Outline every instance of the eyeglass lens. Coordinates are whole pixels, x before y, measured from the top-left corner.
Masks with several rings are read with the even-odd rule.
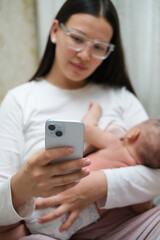
[[[85,48],[86,44],[89,42],[88,39],[81,35],[80,34],[71,32],[72,33],[68,34],[68,47],[69,47],[78,51],[79,51]],[[99,42],[95,40],[93,44],[92,45],[92,53],[93,55],[102,57],[106,55],[107,54],[108,46],[105,44]]]

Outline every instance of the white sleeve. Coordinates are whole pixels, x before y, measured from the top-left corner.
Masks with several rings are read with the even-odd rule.
[[[160,188],[159,184],[160,180],[160,169],[151,169],[141,165],[137,165],[137,166],[112,169],[103,170],[106,176],[108,188],[108,192],[106,202],[104,206],[100,206],[108,209],[117,207],[121,207],[138,203],[141,203],[146,201],[151,200],[160,194]]]
[[[23,156],[24,137],[23,136],[23,125],[22,120],[23,116],[21,107],[17,102],[14,96],[10,92],[4,99],[0,107],[0,225],[9,225],[21,220],[31,214],[34,208],[33,199],[27,203],[20,209],[18,213],[14,210],[12,203],[10,184],[10,179],[13,174],[21,167]]]
[[[1,195],[0,204],[0,226],[3,226],[13,224],[22,220],[30,216],[33,212],[35,208],[34,200],[33,198],[29,200],[22,206],[18,209],[18,212],[16,212],[12,204],[11,192],[10,183],[10,177],[8,180],[3,183],[0,183],[0,197]],[[4,210],[5,208],[5,212]]]

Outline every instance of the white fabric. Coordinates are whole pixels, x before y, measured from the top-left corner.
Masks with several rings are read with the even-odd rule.
[[[8,221],[11,224],[19,221],[30,216],[33,212],[35,208],[34,207],[34,200],[32,199],[28,200],[19,210],[18,208],[18,213],[15,211],[11,203],[12,203],[10,187],[10,178],[5,181],[5,182],[0,184],[0,197],[1,195],[0,202],[0,212],[1,216],[0,221],[0,225],[8,225]],[[7,215],[7,218],[3,218],[3,215]]]
[[[95,204],[91,204],[91,205],[81,211],[78,217],[67,231],[61,232],[59,230],[61,226],[68,218],[69,214],[68,212],[62,216],[56,219],[46,223],[41,224],[37,222],[39,217],[47,214],[54,211],[57,207],[52,207],[44,209],[34,211],[33,215],[24,222],[26,226],[32,234],[43,234],[51,237],[55,239],[66,240],[70,239],[72,235],[80,229],[87,226],[92,223],[96,222],[100,217],[100,216],[97,211]]]
[[[132,1],[124,0],[112,0],[113,3],[117,11],[119,16],[122,35],[123,44],[125,52],[127,63],[129,73],[133,84],[135,88],[138,95],[149,113],[149,116],[154,117],[160,117],[159,103],[160,101],[159,80],[160,76],[159,60],[160,48],[160,17],[159,13],[160,9],[160,0],[136,0]]]
[[[38,150],[44,148],[44,137],[45,121],[49,118],[74,119],[81,119],[88,109],[89,104],[92,100],[97,102],[103,107],[103,115],[99,123],[101,128],[103,129],[112,122],[127,129],[140,122],[148,118],[141,105],[134,95],[129,92],[124,88],[115,90],[101,86],[89,84],[83,88],[76,90],[64,90],[56,87],[44,80],[41,80],[37,82],[34,81],[23,84],[8,92],[8,93],[1,105],[0,112],[0,197],[1,195],[0,202],[0,225],[10,224],[17,221],[17,214],[12,207],[11,194],[6,183],[9,177],[13,175],[29,157]],[[150,190],[149,197],[155,196],[155,190],[154,188],[158,183],[157,179],[160,175],[159,171],[155,170],[158,176],[152,174],[152,170],[147,170],[146,182],[144,185],[143,176],[143,172],[140,166],[134,168],[130,168],[130,174],[126,173],[126,175],[123,175],[124,169],[117,170],[115,179],[115,170],[106,171],[107,180],[109,184],[107,207],[109,206],[124,205],[124,200],[110,197],[115,195],[119,196],[123,195],[120,192],[127,196],[128,190],[124,181],[128,181],[128,185],[132,185],[133,180],[136,172],[140,174],[139,179],[140,179],[137,192],[134,190],[134,196],[133,201],[134,203],[138,202],[137,198],[141,199],[141,196],[138,196],[140,189],[146,192],[146,184]],[[127,203],[125,204],[130,204],[129,198]],[[159,194],[160,190],[157,190],[157,194]]]
[[[57,239],[47,236],[39,234],[35,234],[27,236],[26,236],[19,239],[20,240],[57,240]]]

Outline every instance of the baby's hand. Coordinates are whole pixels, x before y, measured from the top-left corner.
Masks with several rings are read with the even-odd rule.
[[[102,110],[101,106],[97,103],[93,102],[91,102],[89,106],[89,110],[88,113],[86,113],[82,120],[83,121],[85,125],[89,125],[96,126],[98,125],[98,122],[102,114]]]

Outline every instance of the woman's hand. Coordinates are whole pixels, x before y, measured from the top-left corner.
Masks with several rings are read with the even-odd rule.
[[[63,215],[67,212],[71,212],[66,222],[61,226],[60,230],[61,232],[66,230],[70,228],[73,223],[77,218],[81,210],[85,208],[99,199],[106,196],[107,190],[107,185],[106,178],[103,172],[101,171],[97,171],[95,172],[91,172],[90,175],[83,179],[74,187],[53,197],[47,198],[36,202],[36,208],[39,209],[44,209],[50,207],[52,207],[58,205],[57,209],[54,211],[50,213],[39,218],[39,223],[43,223],[48,222],[57,218]]]
[[[83,169],[79,171],[64,175],[58,175],[77,169],[82,168],[89,165],[90,161],[86,159],[81,159],[69,161],[65,161],[60,163],[56,163],[52,165],[49,165],[50,161],[58,158],[72,154],[74,150],[70,147],[62,147],[64,148],[59,148],[46,150],[42,150],[33,155],[20,169],[12,178],[11,181],[12,199],[14,208],[17,209],[21,205],[25,203],[26,201],[32,197],[49,197],[61,192],[75,185],[76,185],[75,181],[84,177],[89,174],[89,170]]]

